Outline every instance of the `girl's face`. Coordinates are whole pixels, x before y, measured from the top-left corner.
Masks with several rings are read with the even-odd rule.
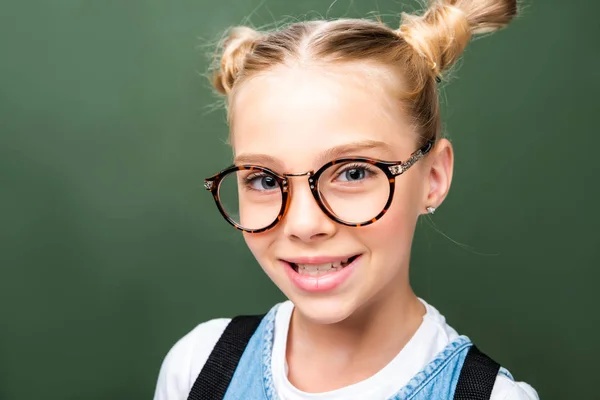
[[[437,154],[430,154],[396,179],[393,202],[387,213],[375,223],[362,227],[348,227],[335,222],[324,214],[313,197],[306,176],[290,177],[291,202],[284,217],[273,229],[257,234],[244,234],[247,245],[265,272],[304,316],[320,323],[338,323],[359,310],[368,310],[370,305],[409,291],[408,270],[411,244],[418,216],[424,213],[427,206],[438,206],[447,191],[450,179],[440,179],[442,172],[431,159]],[[315,171],[333,158],[359,156],[389,161],[405,161],[421,144],[401,108],[380,86],[373,84],[370,75],[348,67],[333,69],[297,67],[281,67],[250,79],[242,84],[235,96],[233,104],[231,141],[236,163],[260,165],[282,174]],[[317,271],[315,265],[320,264],[319,271],[325,268],[324,264],[346,262],[350,258],[350,264],[327,272]],[[451,149],[448,161],[451,169]],[[439,153],[437,144],[434,153]]]

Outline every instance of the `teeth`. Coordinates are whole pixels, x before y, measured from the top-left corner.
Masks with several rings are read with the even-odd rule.
[[[304,269],[312,271],[326,271],[331,269],[335,269],[339,267],[341,267],[341,262],[335,262],[337,263],[318,264],[320,265],[310,264],[297,264],[298,268],[300,269]]]
[[[294,264],[297,268],[298,273],[305,275],[316,276],[323,274],[321,273],[339,271],[348,264],[349,259],[346,260],[334,262],[335,263],[315,264]]]
[[[338,265],[336,266],[330,264],[314,265],[310,265],[298,264],[298,273],[305,275],[316,276],[322,275],[323,273],[330,272],[338,271],[342,269],[341,263],[334,263]]]

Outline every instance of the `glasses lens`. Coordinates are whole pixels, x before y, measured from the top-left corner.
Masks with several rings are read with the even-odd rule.
[[[219,188],[219,197],[221,205],[228,216],[242,228],[252,230],[265,228],[276,220],[282,206],[282,190],[276,177],[267,172],[256,169],[254,170],[242,170],[231,173],[222,179]]]
[[[343,221],[354,224],[364,223],[371,220],[380,214],[389,199],[390,189],[389,179],[381,169],[371,164],[362,162],[349,162],[334,165],[325,170],[318,180],[318,189],[324,204],[333,214]]]

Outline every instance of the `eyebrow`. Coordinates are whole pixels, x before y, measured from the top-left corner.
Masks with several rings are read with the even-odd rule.
[[[390,146],[385,142],[374,140],[366,140],[348,143],[330,148],[323,152],[317,157],[316,162],[320,164],[324,164],[334,159],[346,156],[358,156],[360,152],[368,150],[380,150],[385,153],[385,157],[389,158],[393,158],[393,152]],[[249,164],[271,166],[271,165],[280,166],[280,162],[273,157],[265,154],[249,154],[241,154],[235,157],[234,162],[235,165]]]
[[[373,140],[365,140],[363,141],[353,142],[331,148],[322,153],[317,159],[323,164],[334,159],[346,156],[356,156],[361,155],[358,153],[368,150],[380,150],[385,153],[386,158],[393,158],[393,152],[390,146],[385,142]]]

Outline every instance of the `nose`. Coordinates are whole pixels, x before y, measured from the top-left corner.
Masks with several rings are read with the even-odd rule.
[[[286,236],[293,240],[308,243],[316,242],[330,237],[334,235],[337,229],[336,223],[327,216],[320,208],[306,182],[301,182],[303,178],[296,178],[296,182],[290,185],[290,203],[284,217],[281,222],[283,226],[283,231]]]

